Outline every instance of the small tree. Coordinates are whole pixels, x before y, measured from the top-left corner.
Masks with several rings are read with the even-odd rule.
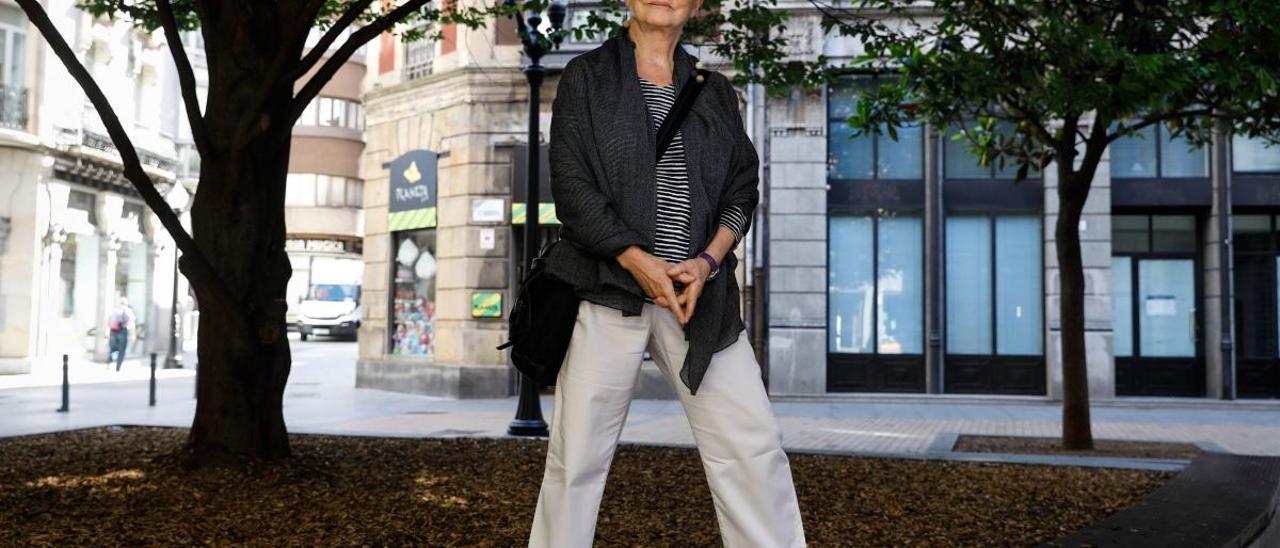
[[[187,234],[143,169],[136,151],[109,102],[50,19],[39,0],[18,0],[19,4],[96,108],[122,160],[125,175],[174,239],[181,254],[180,266],[200,303],[198,404],[185,450],[188,464],[288,456],[289,448],[281,401],[291,363],[285,328],[285,288],[292,271],[285,250],[284,199],[292,126],[311,100],[360,46],[399,23],[433,21],[477,27],[491,17],[509,16],[515,6],[436,9],[425,0],[282,0],[269,2],[222,0],[80,0],[79,6],[93,15],[120,18],[149,31],[162,30],[177,67],[182,96],[195,145],[202,159],[198,188],[192,206],[192,234]],[[195,29],[202,31],[208,65],[208,92],[203,113],[198,101],[194,74],[178,33]],[[308,34],[317,27],[323,32],[318,42],[307,50]],[[402,33],[405,39],[421,38],[422,31]]]
[[[898,75],[862,97],[849,121],[856,134],[888,132],[896,139],[895,128],[922,120],[959,133],[984,165],[1017,163],[1017,180],[1053,164],[1060,207],[1054,234],[1060,273],[1063,388],[1063,444],[1070,449],[1092,448],[1084,336],[1084,283],[1078,227],[1082,210],[1105,148],[1116,139],[1158,123],[1197,146],[1207,145],[1215,133],[1224,139],[1236,134],[1280,141],[1280,104],[1275,83],[1280,72],[1280,4],[1270,0],[1111,1],[1039,0],[962,1],[936,0],[927,8],[908,0],[854,0],[846,5],[813,3],[822,15],[822,29],[858,39],[867,48],[852,66]],[[769,88],[828,80],[834,71],[824,56],[810,63],[776,61],[776,56],[753,74],[773,74]],[[774,47],[744,40],[742,63],[746,67],[768,57],[753,50]]]

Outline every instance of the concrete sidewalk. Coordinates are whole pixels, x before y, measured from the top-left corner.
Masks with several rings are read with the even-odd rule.
[[[774,411],[784,432],[785,448],[863,454],[925,454],[941,450],[935,443],[958,434],[979,434],[1059,437],[1061,408],[1051,403],[997,404],[959,402],[944,404],[883,403],[864,400],[838,403],[774,402]],[[1209,410],[1169,408],[1120,408],[1100,407],[1093,410],[1094,436],[1099,439],[1190,442],[1240,454],[1280,455],[1280,406],[1227,410]],[[399,435],[433,436],[448,435],[503,436],[516,408],[516,398],[501,400],[475,400],[462,409],[457,403],[437,402],[417,411],[323,424],[324,429],[339,432],[376,432]],[[625,442],[693,445],[693,435],[680,404],[676,401],[634,400],[621,439]],[[544,416],[548,421],[554,410],[551,396],[541,397]]]
[[[76,385],[130,381],[147,381],[150,374],[150,356],[123,360],[121,370],[116,371],[114,363],[91,361],[79,358],[68,361],[68,375],[70,382]],[[30,373],[17,375],[0,375],[0,390],[8,389],[55,386],[60,386],[62,382],[61,358],[52,357],[42,361]],[[196,373],[189,366],[184,369],[164,369],[165,355],[157,355],[157,379],[189,377]],[[184,358],[187,364],[194,363],[195,353],[185,353]]]
[[[957,433],[1029,436],[1059,436],[1061,407],[1058,403],[1026,398],[888,395],[839,395],[819,401],[809,398],[776,398],[773,407],[784,432],[784,446],[789,449],[865,454],[924,455],[946,450]],[[356,345],[346,341],[293,341],[293,364],[284,399],[285,417],[291,432],[431,437],[442,436],[504,436],[517,408],[517,398],[455,400],[354,388]],[[187,354],[187,370],[158,370],[157,407],[147,407],[149,369],[144,362],[129,362],[120,373],[102,363],[73,368],[70,413],[55,413],[60,404],[60,367],[56,383],[46,376],[0,377],[0,437],[114,424],[190,427],[194,411],[194,354]],[[1092,411],[1096,439],[1189,442],[1240,454],[1280,455],[1280,402],[1218,402],[1203,400],[1128,399],[1096,404]],[[692,446],[694,437],[678,400],[633,400],[622,435],[623,442]],[[554,413],[552,394],[541,395],[543,418],[549,422]]]
[[[938,451],[937,442],[958,433],[1030,436],[1058,436],[1060,408],[1052,403],[991,403],[960,401],[941,403],[878,402],[870,399],[844,402],[774,402],[774,410],[784,431],[784,446],[791,449],[830,451],[864,454],[927,454]],[[517,399],[451,400],[335,386],[298,375],[285,392],[285,415],[292,432],[409,436],[503,436],[515,413]],[[194,411],[193,380],[190,376],[160,380],[157,407],[147,407],[147,382],[130,381],[73,386],[70,413],[56,413],[60,395],[58,386],[0,389],[0,437],[110,424],[189,426]],[[1280,455],[1280,405],[1245,406],[1237,409],[1201,409],[1170,405],[1165,407],[1096,407],[1093,412],[1095,438],[1199,443],[1242,454]],[[693,445],[692,433],[678,400],[634,400],[622,436],[624,442]],[[545,420],[554,414],[552,395],[540,397]]]

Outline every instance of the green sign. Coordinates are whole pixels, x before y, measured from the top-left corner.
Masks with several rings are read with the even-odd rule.
[[[502,317],[502,293],[498,292],[476,292],[472,293],[471,304],[472,309],[471,316],[479,318],[498,318]]]

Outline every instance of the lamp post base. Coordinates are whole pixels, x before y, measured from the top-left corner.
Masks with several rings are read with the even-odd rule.
[[[509,423],[507,434],[513,436],[542,437],[549,437],[548,425],[542,417],[540,396],[537,383],[530,381],[525,375],[519,374],[519,393],[516,417]]]
[[[183,369],[184,367],[183,361],[180,355],[174,355],[170,356],[167,356],[164,362],[163,369]]]
[[[549,433],[545,422],[541,420],[515,420],[510,423],[507,433],[513,436],[538,437],[548,437]]]

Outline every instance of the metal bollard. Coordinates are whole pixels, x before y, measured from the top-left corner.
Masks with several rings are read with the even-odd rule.
[[[68,355],[64,354],[62,357],[62,365],[63,377],[61,397],[62,397],[61,407],[57,409],[57,412],[69,412],[69,384],[68,361]]]
[[[157,354],[153,352],[150,355],[150,375],[149,398],[149,406],[154,407],[156,403],[156,366]]]

